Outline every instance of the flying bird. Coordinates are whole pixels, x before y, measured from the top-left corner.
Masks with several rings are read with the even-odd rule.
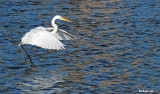
[[[57,19],[69,22],[72,22],[64,18],[59,15],[58,15],[54,17],[51,22],[52,27],[38,27],[34,29],[32,29],[23,36],[21,40],[21,43],[19,44],[25,52],[27,55],[27,56],[30,60],[31,64],[33,64],[34,65],[30,56],[24,48],[23,45],[26,44],[35,45],[42,48],[46,49],[50,49],[57,50],[65,49],[64,44],[59,40],[72,40],[76,39],[76,37],[63,30],[58,28],[58,27],[55,23],[55,22]]]

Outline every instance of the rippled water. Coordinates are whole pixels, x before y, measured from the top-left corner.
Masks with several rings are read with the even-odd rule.
[[[11,94],[85,94],[96,94],[119,93],[138,93],[139,90],[160,90],[160,76],[160,0],[7,0],[0,0],[0,7],[0,56],[0,93]],[[58,14],[72,21],[74,23],[69,23],[61,21],[56,22],[60,28],[65,30],[79,38],[78,40],[70,41],[61,41],[66,45],[66,49],[57,51],[49,50],[29,45],[25,45],[25,47],[31,56],[36,67],[31,67],[29,62],[24,60],[25,53],[23,51],[18,45],[20,42],[23,35],[31,29],[40,26],[48,27],[52,18]]]

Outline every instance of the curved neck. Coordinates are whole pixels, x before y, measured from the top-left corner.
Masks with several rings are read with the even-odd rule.
[[[54,28],[54,29],[51,33],[55,34],[57,32],[58,28],[59,27],[55,24],[55,20],[57,19],[53,18],[51,24]]]

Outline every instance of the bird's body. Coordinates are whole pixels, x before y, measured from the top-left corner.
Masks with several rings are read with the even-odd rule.
[[[24,37],[23,35],[22,42],[22,44],[29,44],[34,45],[47,49],[52,49],[57,50],[64,49],[64,44],[63,44],[58,40],[72,40],[76,38],[72,35],[63,30],[59,29],[58,32],[57,32],[54,34],[51,32],[55,29],[53,28],[46,28],[42,27],[38,27],[36,28],[29,31],[31,32],[26,33]]]
[[[34,45],[47,49],[51,49],[56,50],[65,49],[64,46],[63,42],[62,44],[60,40],[70,40],[77,39],[74,36],[65,31],[61,29],[58,29],[58,27],[55,23],[55,20],[58,19],[70,22],[70,21],[66,19],[61,17],[61,16],[58,15],[56,16],[52,19],[51,24],[54,27],[38,27],[34,29],[32,29],[28,32],[22,37],[22,40],[20,44],[24,50],[23,45],[24,44],[29,44]],[[27,52],[25,51],[28,57],[30,58]]]

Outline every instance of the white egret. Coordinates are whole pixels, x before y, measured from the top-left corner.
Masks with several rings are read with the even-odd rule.
[[[30,56],[25,49],[24,50],[23,44],[29,44],[34,45],[47,49],[51,49],[56,50],[65,49],[64,46],[65,45],[58,40],[70,40],[77,39],[74,36],[65,31],[61,29],[58,29],[58,27],[55,23],[56,18],[57,19],[65,21],[70,22],[70,21],[58,15],[54,17],[51,22],[52,27],[46,27],[48,28],[42,27],[38,27],[34,29],[32,29],[23,36],[20,44],[19,44],[25,52],[27,55],[27,56],[30,60],[31,64],[33,64]]]

